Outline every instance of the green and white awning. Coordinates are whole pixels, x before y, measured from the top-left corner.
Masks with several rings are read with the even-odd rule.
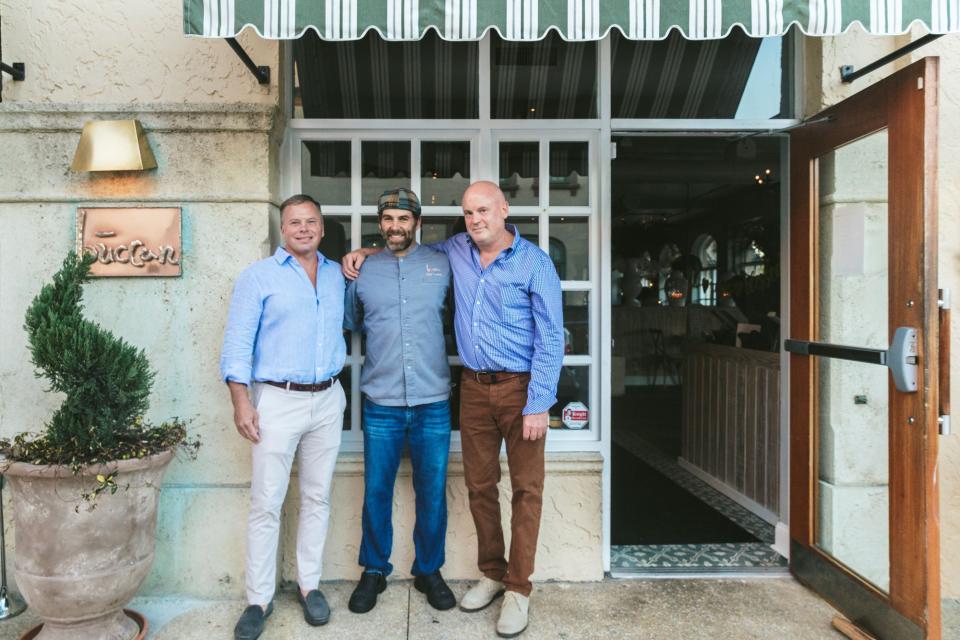
[[[301,36],[306,29],[314,29],[325,40],[353,40],[363,37],[371,28],[387,40],[419,40],[428,29],[434,29],[446,40],[476,40],[494,28],[505,40],[539,40],[554,28],[566,39],[572,41],[599,40],[615,27],[634,40],[657,40],[665,38],[671,30],[677,29],[689,40],[724,38],[737,25],[756,38],[783,34],[793,23],[809,35],[836,35],[859,23],[873,35],[902,34],[918,21],[933,33],[960,32],[960,0],[184,0],[184,33],[208,37],[232,37],[249,27],[268,39],[292,39]]]

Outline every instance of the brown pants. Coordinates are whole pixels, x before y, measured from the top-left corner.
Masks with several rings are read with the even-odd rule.
[[[540,525],[544,479],[544,438],[534,441],[523,441],[523,409],[526,403],[529,374],[523,374],[496,384],[485,384],[477,381],[471,371],[465,370],[461,378],[460,419],[464,469],[470,507],[478,536],[478,566],[483,575],[491,579],[504,582],[506,589],[528,596],[533,588],[529,578],[533,571]],[[505,440],[513,495],[509,563],[505,558],[505,549],[498,490],[501,442]]]

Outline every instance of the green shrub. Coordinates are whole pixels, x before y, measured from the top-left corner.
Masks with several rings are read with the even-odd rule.
[[[142,417],[148,407],[154,373],[144,352],[83,317],[82,285],[89,280],[89,270],[96,258],[90,255],[79,257],[71,251],[50,284],[44,286],[27,311],[25,324],[33,363],[37,368],[36,377],[47,379],[52,391],[62,392],[67,397],[47,424],[44,434],[23,433],[10,441],[0,441],[0,449],[9,459],[39,464],[65,464],[78,471],[83,465],[145,456],[182,445],[196,451],[199,441],[187,442],[185,424],[177,419],[158,425],[146,424]]]

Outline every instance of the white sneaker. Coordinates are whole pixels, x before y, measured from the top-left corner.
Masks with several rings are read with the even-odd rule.
[[[502,638],[513,638],[520,635],[527,627],[528,621],[529,598],[513,591],[507,591],[504,596],[499,619],[496,627],[497,635]]]
[[[496,581],[488,578],[484,576],[461,598],[459,608],[465,612],[474,612],[482,610],[488,606],[498,597],[504,593],[504,586],[502,582]]]

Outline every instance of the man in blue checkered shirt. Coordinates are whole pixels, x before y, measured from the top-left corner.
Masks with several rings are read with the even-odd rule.
[[[521,237],[515,226],[506,223],[510,208],[499,186],[482,180],[469,186],[461,199],[467,231],[434,246],[447,254],[454,275],[456,335],[459,355],[465,366],[461,380],[460,424],[465,475],[471,509],[478,536],[478,565],[483,577],[463,597],[459,606],[466,611],[480,611],[506,591],[496,629],[501,637],[516,637],[527,627],[529,599],[540,522],[544,476],[544,446],[549,410],[556,401],[556,390],[564,352],[561,286],[554,265],[545,251]],[[497,485],[500,478],[499,450],[505,440],[513,492],[510,553],[506,559]],[[343,262],[345,275],[353,279],[368,249],[346,255]]]

